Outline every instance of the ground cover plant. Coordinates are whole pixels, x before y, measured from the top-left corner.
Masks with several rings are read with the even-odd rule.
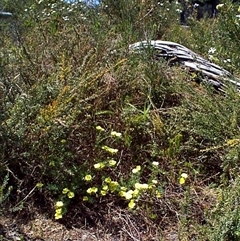
[[[0,199],[1,215],[15,218],[27,222],[35,218],[36,213],[40,213],[70,229],[84,226],[98,231],[98,240],[106,240],[110,236],[123,240],[238,240],[240,219],[238,206],[239,174],[239,107],[240,96],[233,86],[229,86],[226,96],[199,82],[200,77],[177,65],[171,66],[163,60],[155,60],[151,49],[138,53],[131,53],[128,45],[143,40],[160,39],[179,43],[232,72],[235,76],[239,78],[239,6],[228,1],[219,6],[219,16],[215,19],[189,20],[189,27],[179,26],[179,13],[182,7],[178,2],[125,0],[121,1],[104,0],[100,5],[94,6],[75,1],[71,3],[47,0],[29,1],[25,4],[4,0],[3,8],[14,13],[13,19],[0,22],[0,122]]]

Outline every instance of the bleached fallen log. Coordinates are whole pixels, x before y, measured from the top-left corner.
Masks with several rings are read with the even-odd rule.
[[[150,48],[154,50],[154,55],[157,59],[162,58],[168,60],[171,64],[178,63],[185,68],[189,69],[191,71],[195,72],[201,76],[202,76],[202,81],[210,84],[216,89],[220,91],[225,92],[227,87],[227,83],[234,85],[240,93],[240,79],[235,78],[230,72],[219,66],[215,64],[210,62],[194,52],[184,46],[170,41],[153,40],[151,41],[144,41],[135,43],[129,46],[131,51],[137,52],[141,51],[145,49]]]
[[[0,11],[0,18],[4,19],[12,17],[12,13],[8,12],[4,12]]]

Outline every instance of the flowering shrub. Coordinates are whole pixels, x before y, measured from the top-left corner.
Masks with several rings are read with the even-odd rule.
[[[128,179],[124,178],[124,180],[119,177],[115,174],[118,172],[117,167],[117,162],[112,156],[118,157],[116,155],[120,150],[104,145],[103,144],[100,148],[106,152],[110,156],[106,158],[107,160],[96,163],[92,166],[95,168],[91,170],[91,174],[87,173],[84,178],[87,185],[92,185],[86,190],[86,194],[83,198],[83,201],[87,201],[92,200],[92,197],[96,197],[110,195],[115,195],[121,198],[125,199],[128,204],[129,209],[132,209],[136,207],[138,202],[142,195],[144,195],[147,193],[157,198],[161,198],[161,192],[159,187],[158,180],[154,179],[157,175],[158,172],[157,167],[159,163],[155,161],[152,164],[152,171],[149,178],[148,183],[140,183],[142,167],[138,165],[128,172],[128,176],[129,175]],[[121,141],[122,136],[121,132],[111,131],[109,136],[107,130],[97,125],[96,130],[98,133],[98,139],[101,140],[103,139],[107,141],[108,138],[114,139],[112,143]],[[102,182],[100,186],[95,180],[99,176],[101,176]],[[109,170],[111,170],[111,176],[108,176]],[[112,176],[119,179],[118,180],[113,180]],[[107,134],[107,136],[103,137],[100,135]]]

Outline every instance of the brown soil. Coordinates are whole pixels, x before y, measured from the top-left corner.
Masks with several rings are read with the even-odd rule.
[[[29,241],[99,241],[154,241],[161,240],[157,229],[149,223],[149,227],[143,228],[141,224],[130,214],[125,211],[123,212],[114,212],[109,215],[110,220],[104,225],[99,225],[93,228],[88,227],[74,228],[68,229],[63,225],[57,222],[47,218],[43,215],[38,215],[33,219],[25,223],[20,220],[8,217],[0,216],[0,240],[7,241],[22,241],[20,240]],[[175,234],[171,235],[166,235],[171,239],[166,238],[165,240],[177,241]],[[117,234],[111,233],[111,229],[117,225],[119,225]]]

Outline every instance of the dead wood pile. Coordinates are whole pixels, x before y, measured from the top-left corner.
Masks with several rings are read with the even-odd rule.
[[[240,80],[233,76],[230,72],[219,66],[215,64],[210,62],[194,52],[184,46],[174,42],[157,40],[145,41],[135,43],[130,46],[130,50],[136,52],[140,52],[145,49],[145,50],[150,49],[154,51],[154,57],[158,59],[163,58],[167,60],[170,64],[174,64],[178,63],[184,68],[194,72],[200,76],[202,81],[208,83],[216,89],[222,92],[226,93],[226,88],[230,85],[236,86],[237,89],[240,93]]]

